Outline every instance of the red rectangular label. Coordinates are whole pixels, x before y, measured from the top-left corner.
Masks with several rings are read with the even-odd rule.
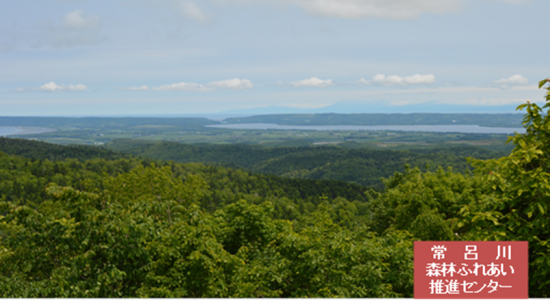
[[[414,242],[414,298],[427,299],[437,298],[441,299],[446,298],[451,299],[460,298],[464,299],[471,298],[481,299],[488,298],[524,299],[528,298],[528,242],[467,242],[433,241],[427,242]]]

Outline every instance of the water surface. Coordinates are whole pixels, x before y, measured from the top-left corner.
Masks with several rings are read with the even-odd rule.
[[[316,130],[320,131],[351,130],[386,131],[399,131],[422,132],[443,132],[448,133],[452,132],[467,133],[505,134],[513,134],[514,132],[525,133],[525,128],[519,128],[487,127],[483,127],[476,125],[378,125],[374,126],[360,125],[283,125],[263,123],[246,123],[242,124],[206,125],[206,127],[230,129],[257,129],[302,130]]]
[[[5,136],[15,134],[20,132],[23,131],[21,128],[11,127],[0,127],[0,136]]]

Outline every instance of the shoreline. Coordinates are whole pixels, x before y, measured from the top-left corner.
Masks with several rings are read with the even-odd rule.
[[[18,130],[18,131],[11,133],[3,134],[1,135],[7,137],[10,136],[24,135],[35,134],[39,134],[56,131],[56,129],[40,127],[32,127],[12,126],[3,126],[1,127],[8,128],[14,128]]]

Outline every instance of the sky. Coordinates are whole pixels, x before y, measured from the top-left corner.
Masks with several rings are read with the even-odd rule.
[[[371,106],[389,112],[410,111],[411,107],[447,110],[460,108],[483,113],[505,108],[514,113],[514,107],[528,100],[544,104],[544,91],[537,88],[538,81],[550,76],[549,42],[548,37],[550,1],[546,0],[53,0],[1,0],[0,5],[0,116],[57,116],[176,115],[251,112],[268,113],[282,107],[297,112],[329,111],[344,107],[351,112],[369,112]]]

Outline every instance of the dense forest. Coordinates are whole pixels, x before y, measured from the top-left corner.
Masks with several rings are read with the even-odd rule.
[[[144,157],[165,160],[173,160],[177,162],[213,162],[232,167],[242,168],[257,173],[280,175],[287,178],[326,179],[352,182],[367,186],[378,187],[382,186],[381,178],[385,178],[397,172],[403,172],[406,164],[412,167],[419,167],[423,169],[427,166],[436,169],[441,166],[444,170],[451,166],[455,171],[464,172],[472,168],[467,164],[466,157],[472,157],[482,159],[497,158],[505,156],[510,152],[492,150],[471,146],[437,147],[402,150],[379,150],[362,147],[358,148],[351,148],[346,145],[341,146],[293,147],[265,147],[258,145],[236,144],[225,145],[207,144],[184,144],[173,142],[161,142],[130,140],[115,140],[105,146],[110,149]]]
[[[508,156],[481,153],[470,161],[472,172],[432,167],[414,167],[415,155],[435,155],[442,150],[420,150],[400,153],[413,159],[401,170],[382,180],[381,190],[350,182],[291,178],[253,171],[253,166],[265,164],[262,151],[280,151],[283,158],[272,165],[276,171],[294,163],[309,164],[300,147],[250,148],[248,157],[239,157],[232,148],[212,148],[213,158],[223,151],[246,171],[221,164],[177,161],[178,157],[160,157],[169,153],[153,147],[177,147],[172,144],[144,144],[128,155],[104,149],[50,145],[46,143],[3,139],[0,160],[0,297],[11,297],[411,297],[413,292],[413,242],[417,240],[492,240],[529,241],[529,297],[550,297],[550,234],[548,212],[550,201],[550,118],[542,110],[550,108],[550,86],[543,109],[529,102],[518,107],[527,111],[522,122],[528,132],[509,138],[515,147]],[[310,147],[312,156],[317,151],[328,157],[351,156],[354,149]],[[199,159],[206,148],[190,148],[189,152]],[[381,161],[392,158],[375,152],[372,160]],[[140,157],[148,151],[159,153],[159,157]],[[468,149],[454,149],[457,158]],[[543,79],[540,88],[550,82]],[[408,162],[396,158],[396,164]],[[357,164],[363,154],[356,155]]]
[[[62,159],[71,158],[81,161],[98,158],[109,159],[130,158],[130,155],[105,149],[98,147],[92,147],[81,145],[73,145],[63,146],[44,142],[21,139],[4,138],[0,137],[0,150],[6,154],[15,154],[26,157],[43,160],[47,159],[51,161],[64,160]]]

